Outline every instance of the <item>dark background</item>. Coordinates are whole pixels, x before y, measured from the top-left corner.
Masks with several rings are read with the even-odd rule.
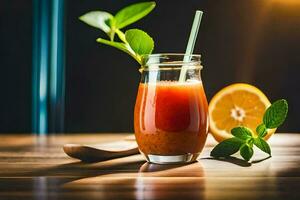
[[[159,0],[156,7],[152,13],[140,21],[127,28],[142,28],[153,37],[155,42],[155,52],[184,52],[196,8],[205,11],[194,53],[201,53],[204,68],[202,76],[208,99],[219,90],[230,83],[243,82],[252,84],[258,87],[273,101],[280,98],[286,98],[290,105],[288,118],[285,124],[281,127],[279,131],[292,132],[300,132],[298,121],[300,90],[299,78],[300,74],[300,0],[192,0],[186,1],[178,0],[166,1]],[[65,20],[66,32],[66,104],[65,127],[66,132],[133,132],[133,110],[139,78],[138,65],[131,57],[113,48],[98,44],[94,41],[99,35],[104,36],[101,32],[80,22],[78,17],[88,11],[95,10],[103,10],[114,13],[124,6],[139,1],[84,0],[66,0],[66,16]],[[31,105],[32,41],[32,2],[28,0],[2,0],[0,8],[0,87],[1,91],[0,106],[0,132],[31,132]]]

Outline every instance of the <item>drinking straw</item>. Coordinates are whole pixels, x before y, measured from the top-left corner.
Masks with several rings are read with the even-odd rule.
[[[189,38],[185,54],[183,62],[188,62],[191,60],[191,56],[190,56],[193,52],[199,29],[203,13],[202,11],[198,10],[197,10],[195,14],[193,23]],[[187,66],[182,66],[181,72],[180,73],[179,82],[184,82],[187,69]]]

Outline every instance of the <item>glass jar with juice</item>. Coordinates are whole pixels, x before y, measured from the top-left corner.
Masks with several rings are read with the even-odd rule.
[[[199,55],[169,54],[151,54],[143,57],[143,65],[140,70],[141,76],[134,112],[134,123],[135,135],[140,151],[149,162],[163,164],[192,162],[196,160],[203,148],[207,137],[208,127],[208,106],[201,78],[201,73],[202,67]]]

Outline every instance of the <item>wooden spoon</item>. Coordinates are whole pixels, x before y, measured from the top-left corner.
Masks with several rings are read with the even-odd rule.
[[[132,137],[128,137],[123,140],[106,143],[99,144],[93,145],[71,144],[65,144],[63,147],[64,152],[69,156],[80,160],[84,162],[94,162],[107,160],[115,158],[123,157],[131,155],[138,154],[139,153],[136,141]]]

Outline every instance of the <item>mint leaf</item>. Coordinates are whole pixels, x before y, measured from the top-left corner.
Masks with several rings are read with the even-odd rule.
[[[271,151],[270,147],[267,142],[263,139],[259,137],[258,138],[254,138],[254,145],[258,147],[259,149],[268,154],[271,155]]]
[[[154,42],[152,38],[145,32],[141,30],[137,29],[130,29],[125,32],[125,36],[126,40],[130,46],[133,51],[137,54],[142,55],[147,54],[151,54],[152,51],[154,47]]]
[[[131,29],[127,31],[126,30],[125,35],[122,31],[118,30],[116,32],[118,36],[123,42],[116,42],[107,40],[102,38],[98,38],[96,41],[119,49],[125,52],[131,56],[138,62],[142,65],[142,62],[141,55],[146,54],[151,54],[152,51],[154,47],[154,43],[153,40],[148,34],[141,30],[137,29]]]
[[[143,3],[139,3],[133,4],[122,9],[115,15],[116,24],[116,28],[120,29],[125,27],[126,26],[135,22],[142,18],[148,14],[153,10],[156,5],[156,3],[154,2],[141,2]]]
[[[253,148],[251,147],[247,144],[243,144],[240,148],[240,155],[247,161],[249,161],[253,155]]]
[[[231,130],[232,135],[236,136],[238,138],[243,139],[241,140],[246,140],[252,137],[252,134],[250,129],[249,128],[240,126],[241,127],[236,127]]]
[[[279,127],[284,121],[287,115],[288,109],[288,104],[286,100],[284,98],[273,103],[266,111],[263,118],[263,123],[265,124],[266,128],[270,129]]]
[[[259,124],[261,125],[257,126],[256,131],[259,137],[264,137],[267,133],[267,129],[265,125],[266,124]]]
[[[234,137],[234,138],[227,139],[223,141],[214,147],[210,154],[213,157],[227,157],[237,152],[240,148],[243,143],[243,141],[239,139]]]
[[[113,17],[110,13],[102,11],[91,11],[79,17],[79,19],[89,25],[99,29],[103,31],[109,35],[111,29],[109,25],[109,21],[113,19]]]

